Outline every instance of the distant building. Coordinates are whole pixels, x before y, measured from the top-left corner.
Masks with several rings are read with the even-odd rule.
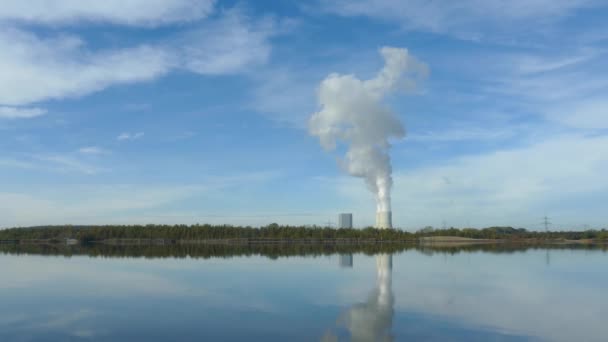
[[[345,268],[352,268],[353,266],[353,255],[351,254],[341,254],[339,257],[339,263],[340,267]]]
[[[338,224],[338,228],[353,228],[353,220],[352,213],[343,213],[339,215]]]

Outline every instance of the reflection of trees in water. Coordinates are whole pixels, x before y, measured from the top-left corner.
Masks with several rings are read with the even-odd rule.
[[[276,259],[281,257],[302,256],[328,256],[337,254],[348,255],[358,254],[375,255],[381,253],[398,253],[408,250],[415,249],[416,245],[406,244],[354,244],[336,245],[308,244],[271,244],[267,245],[259,244],[248,245],[232,244],[182,244],[160,245],[112,245],[98,244],[70,246],[58,244],[39,244],[23,245],[13,244],[11,245],[0,245],[0,254],[18,254],[55,255],[69,256],[86,255],[94,257],[109,257],[126,258],[130,257],[159,258],[172,257],[183,258],[187,257],[203,259],[260,256]]]
[[[430,256],[436,254],[447,255],[483,251],[489,253],[518,253],[530,250],[563,249],[598,250],[607,251],[607,246],[579,245],[513,245],[505,244],[440,247],[436,246],[391,243],[379,244],[303,244],[292,243],[288,244],[273,244],[269,245],[259,244],[208,244],[204,245],[196,244],[142,245],[111,245],[99,244],[70,246],[59,244],[0,244],[0,254],[26,254],[71,256],[79,255],[111,257],[176,258],[220,258],[262,256],[274,259],[282,257],[299,256],[327,256],[337,254],[355,254],[362,253],[367,255],[388,254],[395,254],[407,251],[415,250]]]
[[[392,341],[393,337],[391,331],[394,309],[394,299],[392,289],[392,255],[384,254],[376,256],[377,276],[377,282],[376,286],[369,296],[366,302],[354,305],[339,317],[338,324],[345,326],[350,335],[350,340],[363,342],[366,341]],[[334,333],[328,331],[321,341],[337,341],[338,339]]]

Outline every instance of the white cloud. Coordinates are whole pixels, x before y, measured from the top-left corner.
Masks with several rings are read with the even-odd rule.
[[[115,24],[134,25],[159,25],[176,22],[197,20],[206,17],[213,11],[215,0],[114,0],[92,1],[70,0],[29,0],[25,2],[20,0],[3,0],[0,10],[0,21],[18,21],[56,25],[74,23],[83,21],[88,22],[107,22]]]
[[[141,138],[144,136],[144,132],[131,133],[125,132],[123,133],[121,133],[117,138],[118,141],[123,141],[136,140]]]
[[[246,16],[239,8],[225,11],[220,17],[189,31],[175,35],[163,43],[145,44],[124,48],[92,50],[79,36],[61,34],[39,35],[20,29],[0,26],[0,105],[6,116],[42,114],[42,109],[15,108],[43,101],[78,97],[102,90],[113,85],[150,81],[177,69],[185,69],[192,72],[208,75],[231,74],[246,71],[249,67],[265,63],[271,50],[268,39],[276,32],[275,21],[270,18],[254,20]]]
[[[31,108],[25,107],[18,107],[0,106],[0,118],[10,119],[27,118],[31,118],[39,116],[46,114],[47,111],[44,109],[32,107]]]
[[[50,38],[41,38],[33,34],[19,30],[0,28],[0,104],[15,105],[22,105],[45,100],[80,96],[101,90],[113,84],[129,83],[153,79],[168,72],[172,64],[172,56],[164,50],[144,45],[136,47],[92,53],[85,48],[85,44],[79,38],[72,36],[58,36]]]

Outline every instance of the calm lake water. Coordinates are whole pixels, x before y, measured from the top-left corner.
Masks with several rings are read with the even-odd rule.
[[[365,341],[608,341],[608,252],[600,249],[498,249],[439,250],[408,248],[381,254],[350,253],[334,254],[330,251],[225,250],[163,251],[163,247],[135,249],[89,250],[82,248],[57,250],[37,249],[23,250],[3,246],[0,250],[0,341]]]

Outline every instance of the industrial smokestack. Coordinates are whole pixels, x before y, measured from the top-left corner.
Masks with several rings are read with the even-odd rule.
[[[318,92],[318,99],[322,109],[312,115],[309,124],[310,134],[319,137],[322,146],[327,150],[334,150],[339,142],[345,143],[348,149],[344,158],[339,160],[339,164],[352,176],[363,178],[369,189],[376,196],[377,212],[377,228],[392,228],[391,215],[391,201],[390,192],[392,184],[392,169],[389,151],[391,138],[399,139],[405,137],[405,130],[399,117],[382,102],[390,94],[398,90],[405,90],[414,88],[418,80],[425,78],[428,71],[427,66],[410,55],[406,49],[389,47],[384,47],[379,50],[385,61],[384,67],[372,79],[362,80],[351,74],[343,75],[332,73],[321,82]]]
[[[392,212],[390,211],[380,211],[376,213],[376,223],[375,227],[381,229],[392,229]]]

